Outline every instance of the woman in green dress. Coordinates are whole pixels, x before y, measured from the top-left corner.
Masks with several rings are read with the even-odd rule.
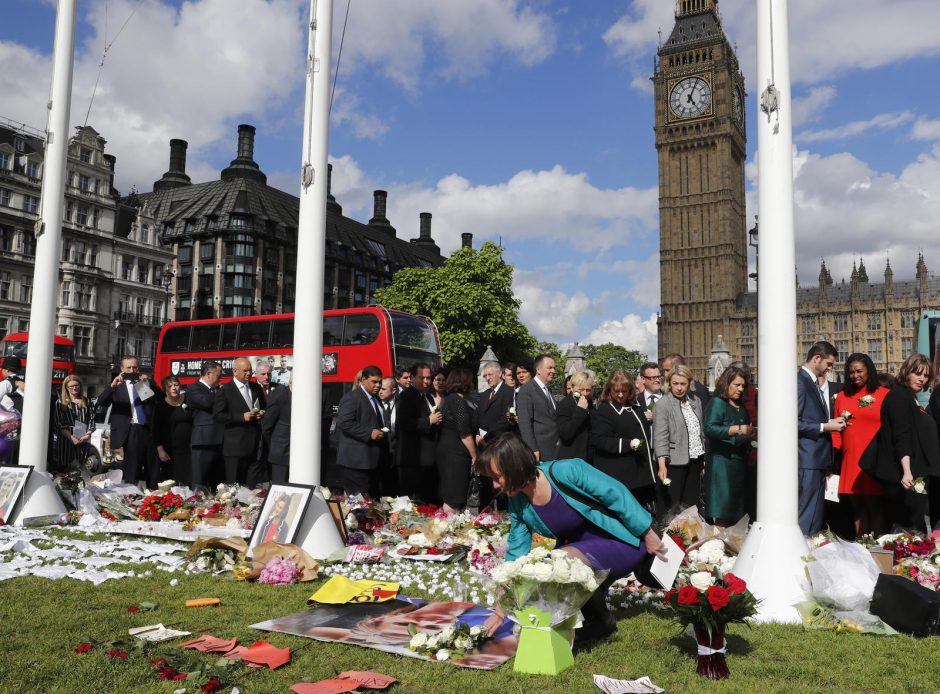
[[[705,477],[706,481],[705,506],[706,515],[713,518],[716,525],[726,527],[734,524],[746,514],[746,469],[748,452],[756,431],[743,404],[744,395],[749,385],[749,380],[745,371],[738,367],[730,366],[721,375],[716,383],[713,397],[706,408],[704,430],[709,443],[706,459]]]

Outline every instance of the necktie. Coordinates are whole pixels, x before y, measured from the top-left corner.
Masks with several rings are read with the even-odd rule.
[[[542,385],[543,391],[554,409],[556,408],[555,402],[550,392],[547,387],[547,386]]]
[[[142,402],[137,394],[135,388],[134,405],[138,425],[147,425],[147,419],[142,406]]]
[[[495,395],[496,388],[494,387],[492,387],[490,392],[489,399],[491,401],[494,399]]]
[[[242,395],[246,402],[250,411],[253,407],[253,405],[248,385],[246,384],[241,384],[240,388]]]
[[[387,402],[383,402],[384,409],[384,413],[383,422],[385,427],[391,429],[391,403],[386,401]]]
[[[379,428],[383,428],[385,426],[384,419],[382,412],[381,401],[373,395],[370,399],[372,403],[377,419],[379,423]]]

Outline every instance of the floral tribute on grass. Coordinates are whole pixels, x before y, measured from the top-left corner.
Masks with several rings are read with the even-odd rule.
[[[149,521],[157,521],[177,511],[183,507],[183,498],[178,494],[171,492],[167,492],[163,494],[154,494],[146,496],[141,503],[137,511],[137,517],[142,520]]]
[[[461,658],[474,649],[487,638],[483,625],[470,626],[465,623],[458,623],[446,627],[438,633],[434,634],[418,630],[413,624],[408,624],[408,631],[411,637],[408,647],[413,651],[423,656],[441,661]]]
[[[273,557],[265,566],[262,570],[259,579],[259,583],[274,585],[286,585],[298,583],[300,575],[300,570],[294,562],[288,559],[283,559],[279,557]]]
[[[718,569],[711,571],[701,571],[691,574],[686,582],[684,577],[680,577],[678,589],[672,588],[664,595],[664,603],[676,621],[684,627],[693,626],[698,644],[698,675],[708,679],[723,679],[729,676],[725,655],[726,651],[725,628],[728,623],[744,623],[747,618],[755,614],[758,601],[748,589],[745,581],[730,573],[722,574]]]

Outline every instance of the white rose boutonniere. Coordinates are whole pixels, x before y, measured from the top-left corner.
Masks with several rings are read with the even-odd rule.
[[[868,407],[874,404],[876,400],[873,396],[869,394],[864,396],[859,399],[859,407],[863,408]]]
[[[581,395],[582,395],[580,391],[574,390],[573,390],[571,394],[574,399],[580,399]]]
[[[633,438],[635,439],[630,440],[629,444],[631,451],[637,451],[641,449],[643,445],[643,441],[637,438]]]

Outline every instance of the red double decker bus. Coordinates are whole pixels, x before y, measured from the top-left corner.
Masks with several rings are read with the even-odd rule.
[[[366,366],[374,364],[390,376],[396,364],[430,363],[434,368],[441,365],[440,340],[434,323],[428,318],[379,307],[326,310],[323,315],[322,381],[330,401],[336,403],[344,391],[350,388],[357,373]],[[272,366],[272,380],[278,383],[288,383],[293,367],[294,314],[276,314],[244,317],[170,322],[162,328],[157,348],[154,375],[158,382],[168,375],[176,375],[184,386],[199,379],[202,362],[211,359],[222,363],[224,380],[230,379],[233,359],[243,356],[249,358],[254,369],[264,361]]]
[[[53,346],[52,386],[60,386],[66,377],[75,373],[75,349],[74,342],[62,336],[54,335]],[[0,341],[0,355],[5,356],[15,356],[20,358],[25,372],[29,336],[28,332],[6,334]]]

